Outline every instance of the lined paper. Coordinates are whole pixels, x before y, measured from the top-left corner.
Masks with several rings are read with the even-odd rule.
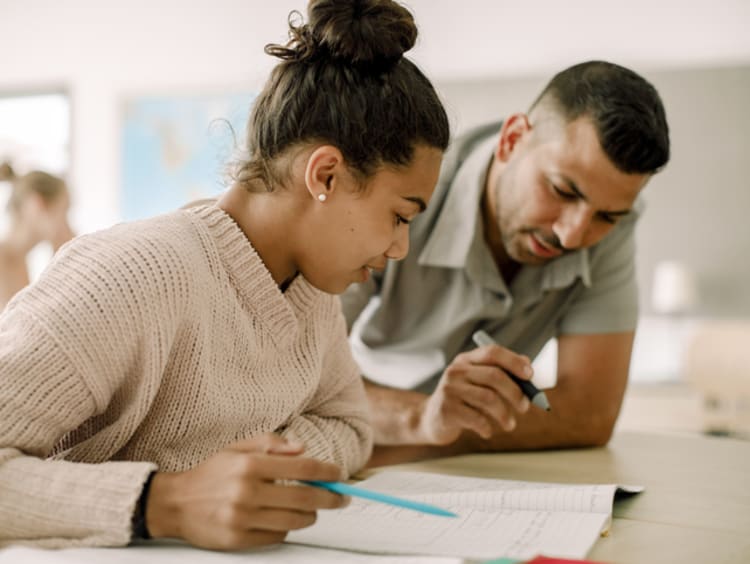
[[[319,511],[317,523],[309,528],[290,533],[287,542],[375,553],[421,554],[481,559],[504,557],[523,559],[541,554],[566,558],[584,558],[610,520],[616,485],[573,485],[485,479],[412,472],[383,472],[357,484],[362,487],[432,504],[457,513],[459,518],[445,518],[354,498],[349,506],[343,510]]]

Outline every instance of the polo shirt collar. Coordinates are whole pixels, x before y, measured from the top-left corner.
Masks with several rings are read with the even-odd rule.
[[[460,166],[454,177],[448,190],[448,195],[433,229],[418,259],[419,265],[449,268],[465,268],[472,245],[475,241],[475,234],[478,230],[480,202],[486,181],[487,173],[498,135],[494,134],[478,144],[476,148]]]
[[[589,257],[589,253],[588,249],[583,249],[566,255],[552,261],[544,267],[544,274],[542,280],[542,290],[552,290],[564,288],[570,286],[579,277],[586,287],[591,287],[591,278]]]

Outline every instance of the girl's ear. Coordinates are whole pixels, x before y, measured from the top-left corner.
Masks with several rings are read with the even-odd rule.
[[[532,130],[527,114],[517,113],[510,116],[504,120],[500,133],[498,144],[495,153],[495,157],[502,162],[507,162],[521,139]]]
[[[315,149],[308,158],[304,176],[306,187],[311,197],[320,202],[324,202],[332,197],[334,193],[338,188],[346,170],[343,157],[339,149],[330,145],[322,145]]]

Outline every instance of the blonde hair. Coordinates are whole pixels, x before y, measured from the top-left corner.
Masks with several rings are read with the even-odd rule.
[[[0,181],[7,181],[11,183],[12,191],[7,206],[9,212],[17,212],[26,198],[31,194],[37,194],[47,203],[51,203],[67,191],[67,185],[63,179],[42,171],[36,170],[21,176],[16,175],[11,165],[7,162],[0,165]]]

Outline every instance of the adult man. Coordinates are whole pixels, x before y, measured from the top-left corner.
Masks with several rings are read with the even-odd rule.
[[[637,293],[634,262],[634,224],[642,207],[637,197],[652,175],[665,165],[669,157],[668,127],[662,103],[654,87],[634,72],[612,63],[594,61],[576,65],[556,74],[526,114],[509,115],[503,122],[476,129],[456,140],[446,156],[430,209],[411,225],[409,257],[393,264],[341,298],[351,329],[351,343],[366,380],[376,428],[375,464],[432,455],[473,451],[603,445],[609,440],[624,395],[637,316]],[[546,392],[553,410],[547,412],[531,406],[507,372],[527,379],[531,373],[530,361],[549,339],[557,338],[557,384]],[[475,348],[470,338],[476,329],[485,329],[500,345]]]

